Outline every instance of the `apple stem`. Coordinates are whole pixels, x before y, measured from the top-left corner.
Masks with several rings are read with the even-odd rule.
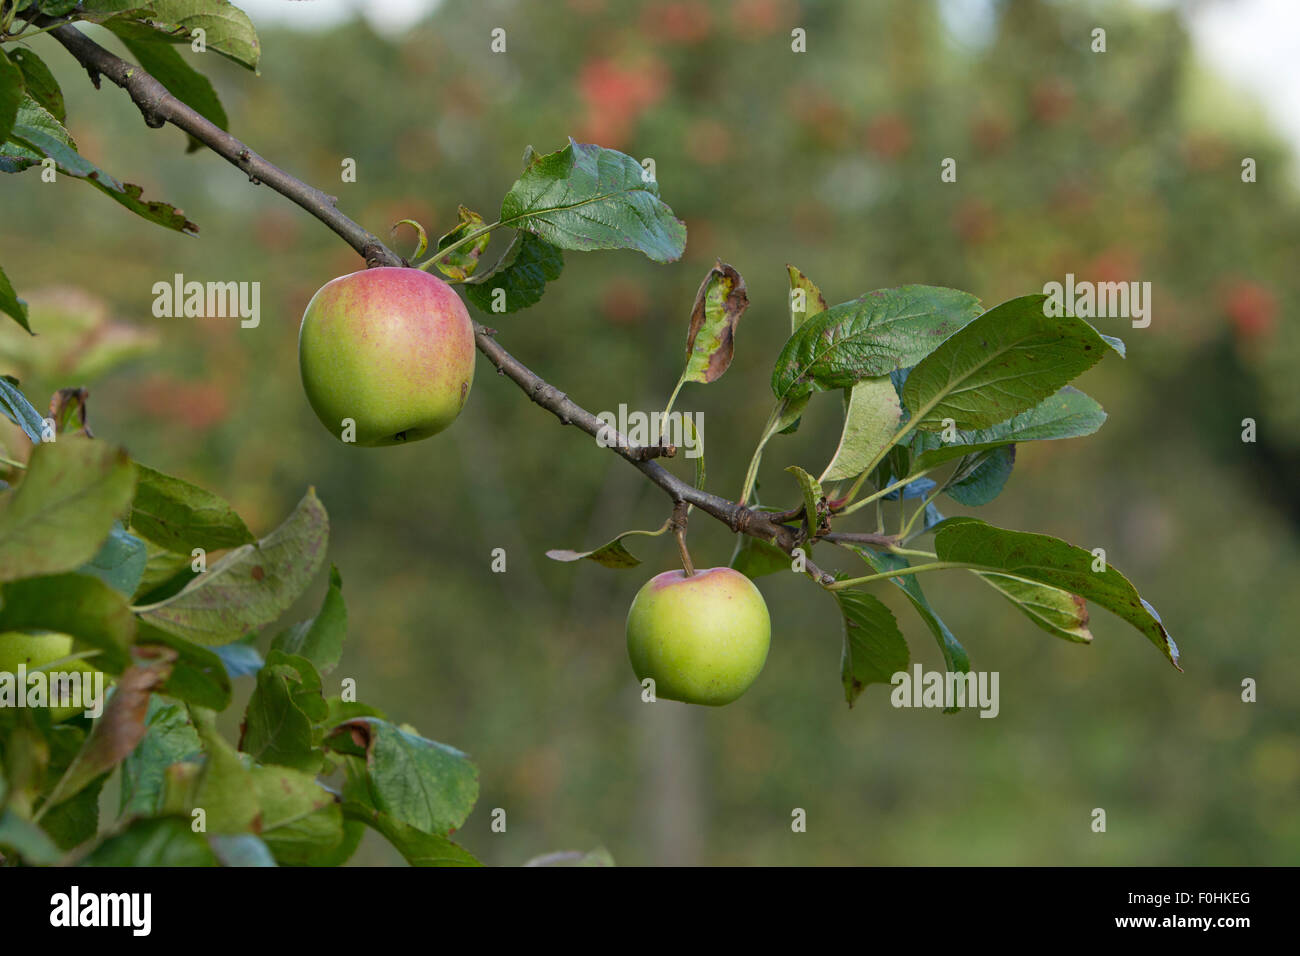
[[[689,504],[681,499],[675,503],[673,514],[670,521],[678,546],[684,572],[687,577],[693,576],[696,572],[685,540],[688,520]]]

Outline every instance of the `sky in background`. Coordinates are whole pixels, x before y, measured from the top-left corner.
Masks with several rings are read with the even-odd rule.
[[[1300,57],[1300,0],[1138,0],[1148,7],[1181,6],[1200,54],[1230,85],[1256,97],[1280,132],[1300,154],[1300,70],[1294,65]],[[359,9],[379,32],[398,33],[444,0],[235,0],[259,24],[275,24],[305,29],[325,27],[351,17]],[[987,33],[993,0],[943,0],[945,18],[953,31],[977,42]]]

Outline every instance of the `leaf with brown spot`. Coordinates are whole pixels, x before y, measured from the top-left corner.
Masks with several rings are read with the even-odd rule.
[[[1006,574],[1074,594],[1108,610],[1130,623],[1152,643],[1180,671],[1178,648],[1154,608],[1141,598],[1129,580],[1112,565],[1100,572],[1092,570],[1093,556],[1090,552],[1050,536],[1002,529],[973,518],[963,516],[948,519],[935,527],[934,549],[940,561],[961,563],[974,566],[973,570]]]
[[[1088,628],[1089,614],[1086,601],[1078,595],[1064,590],[1011,575],[982,572],[976,572],[977,576],[1003,595],[1035,624],[1050,634],[1074,642],[1092,642],[1093,636]]]
[[[791,324],[791,333],[795,332],[805,322],[829,308],[827,301],[817,285],[810,280],[802,271],[792,265],[786,264],[791,290],[790,304]],[[802,293],[797,300],[796,292]],[[798,303],[803,308],[795,308]]]
[[[247,544],[233,550],[175,594],[159,602],[136,609],[139,616],[160,629],[207,647],[231,642],[276,620],[308,587],[323,559],[328,539],[328,516],[311,488],[294,511],[273,533],[254,544]]]
[[[735,329],[749,303],[744,280],[733,267],[719,260],[706,276],[697,293],[692,312],[686,350],[687,364],[682,377],[683,381],[706,383],[715,381],[725,373],[733,358]]]

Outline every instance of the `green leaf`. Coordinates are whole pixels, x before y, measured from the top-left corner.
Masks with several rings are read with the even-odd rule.
[[[507,313],[524,309],[540,301],[547,283],[558,278],[563,268],[563,254],[559,248],[527,232],[519,231],[515,236],[504,255],[488,273],[476,276],[463,287],[467,300],[483,312],[496,314],[497,289],[502,291],[500,311]]]
[[[137,629],[136,646],[163,646],[176,652],[176,658],[172,663],[171,673],[159,688],[159,692],[197,706],[219,711],[224,710],[231,702],[232,687],[230,677],[221,659],[216,653],[142,622]]]
[[[133,598],[136,604],[151,603],[173,595],[191,581],[198,573],[193,568],[194,559],[188,554],[178,554],[159,547],[152,542],[146,541],[147,562],[141,581]]]
[[[209,80],[188,64],[176,50],[153,30],[143,24],[114,18],[105,24],[123,43],[142,68],[157,80],[180,101],[189,106],[222,130],[228,130],[228,119],[216,92]],[[188,151],[193,152],[202,146],[191,137]]]
[[[97,834],[99,822],[99,798],[109,774],[105,772],[95,776],[76,794],[52,807],[42,807],[40,825],[62,850],[67,851],[94,838]],[[74,762],[84,746],[88,734],[80,728],[61,723],[52,727],[46,738],[50,748],[50,760],[44,777],[52,785],[60,779]]]
[[[900,401],[888,375],[864,379],[849,390],[844,424],[839,445],[820,479],[823,484],[854,477],[867,467],[890,442],[898,428],[901,412]]]
[[[18,297],[10,281],[2,269],[0,269],[0,311],[10,316],[26,331],[31,333],[28,315],[27,303],[22,299]],[[0,171],[4,167],[0,165]],[[7,408],[5,414],[9,414]]]
[[[260,809],[260,836],[277,861],[285,865],[308,865],[323,852],[340,845],[344,839],[342,810],[332,795],[318,784],[312,774],[279,766],[273,767],[259,766],[251,771]]]
[[[138,483],[130,520],[132,530],[141,537],[169,551],[188,556],[195,547],[214,552],[253,543],[255,537],[226,501],[205,489],[137,463]]]
[[[752,579],[768,574],[791,570],[793,560],[772,543],[744,534],[738,534],[737,543],[728,566]],[[756,506],[752,510],[772,514],[777,513],[778,509],[760,506]]]
[[[65,121],[66,111],[61,89],[48,67],[38,55],[23,46],[9,51],[8,58],[20,69],[27,94],[61,123]],[[4,128],[3,111],[4,92],[0,91],[0,135],[0,141],[7,139],[8,131]],[[4,67],[0,64],[0,88],[4,83]],[[14,102],[13,116],[17,111],[17,104],[21,99],[20,95]]]
[[[485,232],[474,241],[456,251],[446,258],[438,259],[435,263],[435,267],[444,274],[455,280],[466,280],[477,270],[480,257],[490,242],[491,234]],[[461,204],[458,208],[459,225],[438,239],[436,250],[439,252],[454,244],[483,229],[486,224],[482,216]]]
[[[15,854],[30,865],[52,865],[58,863],[63,855],[59,848],[38,825],[22,817],[14,809],[5,809],[0,805],[0,851],[4,851],[7,857]]]
[[[828,309],[827,301],[819,289],[802,271],[791,265],[787,265],[791,294],[790,303],[791,333],[796,332],[805,322]],[[802,291],[802,308],[796,309],[796,291]]]
[[[424,833],[444,836],[463,825],[478,797],[478,770],[465,754],[453,748],[430,740],[378,718],[359,717],[338,725],[326,739],[326,744],[339,752],[365,756],[365,779],[369,800],[380,813]]]
[[[120,780],[119,811],[123,816],[153,816],[162,811],[166,769],[176,763],[196,759],[202,746],[184,704],[156,694],[151,696],[145,722],[145,735],[135,749],[122,763]]]
[[[56,442],[38,444],[31,454],[25,476],[0,513],[0,581],[76,569],[96,555],[118,516],[125,510],[134,490],[135,474],[126,452],[107,443],[74,437],[66,437]]]
[[[1044,295],[1033,295],[1012,299],[987,312],[947,340],[912,370],[903,388],[903,400],[918,428],[937,431],[951,418],[959,429],[985,428],[1003,422],[1043,401],[1072,379],[1099,361],[1106,347],[1095,330],[1084,321],[1070,316],[1050,317],[1043,314]]]
[[[249,635],[244,639],[215,647],[213,651],[223,664],[228,675],[232,678],[255,675],[264,665],[264,661],[258,651],[252,644],[255,635]]]
[[[979,313],[979,300],[971,294],[941,287],[911,285],[877,291],[831,308],[805,322],[791,335],[778,358],[772,379],[773,392],[779,399],[814,389],[849,388],[863,379],[880,376],[918,363],[946,338],[971,322]]]
[[[934,637],[944,658],[946,668],[948,672],[967,673],[970,669],[969,657],[964,648],[936,613],[924,594],[917,575],[903,575],[888,579],[905,594]],[[854,545],[846,545],[859,556],[878,574],[910,567],[910,562],[905,556],[882,552]],[[946,712],[956,711],[956,707]]]
[[[1104,607],[1130,623],[1142,633],[1180,670],[1178,649],[1153,608],[1143,600],[1125,576],[1111,565],[1099,573],[1092,570],[1093,554],[1051,536],[1005,530],[973,518],[949,518],[936,528],[935,549],[939,560],[980,565],[979,570],[997,571],[1064,590]]]
[[[1107,418],[1106,413],[1096,401],[1081,391],[1065,386],[1035,406],[1007,420],[986,428],[961,431],[959,442],[941,443],[934,434],[922,435],[920,442],[925,449],[912,464],[914,471],[929,470],[947,461],[981,453],[1003,445],[1036,440],[1054,440],[1084,436],[1096,432]]]
[[[256,687],[246,711],[240,749],[259,763],[280,765],[314,773],[320,769],[323,757],[316,746],[314,723],[326,719],[329,711],[321,694],[320,677],[306,658],[287,655],[277,650],[271,650],[264,666],[258,671]]]
[[[252,22],[244,12],[226,0],[90,0],[79,18],[100,22],[115,32],[122,24],[151,27],[160,38],[181,43],[191,43],[194,29],[203,29],[207,48],[255,72],[260,58],[260,44]],[[105,17],[105,13],[119,15]]]
[[[0,376],[0,412],[20,427],[31,441],[39,444],[42,440],[42,430],[44,426],[44,419],[17,387],[17,380],[9,376]],[[0,296],[5,284],[2,273],[0,273]],[[23,322],[25,328],[25,318]]]
[[[623,546],[622,539],[632,536],[643,536],[656,537],[665,533],[670,528],[670,522],[666,522],[663,526],[656,530],[630,530],[620,534],[610,541],[591,551],[584,552],[562,549],[553,549],[546,552],[546,556],[556,561],[569,562],[587,559],[611,569],[625,569],[635,567],[642,563]]]
[[[25,82],[23,73],[17,64],[5,56],[0,56],[0,144],[8,139],[15,125],[19,109],[25,95]]]
[[[528,867],[611,867],[615,865],[612,855],[605,847],[599,847],[591,851],[584,853],[580,851],[563,851],[541,855],[527,861],[521,866]]]
[[[1085,599],[1066,591],[1009,575],[982,572],[975,572],[978,577],[1005,597],[1034,623],[1050,634],[1073,642],[1088,643],[1094,638],[1088,628],[1089,616]]]
[[[82,866],[123,868],[132,867],[196,867],[215,866],[218,862],[203,835],[192,831],[190,821],[185,817],[168,816],[164,817],[137,819],[128,824],[125,830],[108,837],[81,862]]]
[[[86,181],[132,212],[149,221],[186,234],[198,235],[198,226],[186,219],[181,211],[166,202],[141,200],[142,187],[129,183],[122,183],[80,155],[72,138],[60,123],[31,97],[26,97],[20,106],[10,141],[0,146],[0,171],[16,172],[41,163],[43,158],[51,158],[63,174]]]
[[[746,535],[739,535],[736,547],[729,563],[730,567],[752,579],[768,574],[789,570],[791,566],[791,558],[771,543]]]
[[[208,842],[220,865],[224,867],[275,867],[277,863],[265,841],[252,834],[213,834],[208,838]]]
[[[944,492],[959,503],[972,507],[982,506],[994,500],[1002,491],[1012,472],[1016,457],[1015,444],[996,448],[980,456],[978,462],[965,477],[948,485]]]
[[[45,15],[53,17],[62,17],[72,12],[78,5],[79,0],[19,0],[18,9],[24,9],[33,4]],[[99,0],[80,0],[90,6],[94,5]]]
[[[0,584],[0,632],[19,630],[47,630],[70,635],[79,643],[100,652],[90,660],[94,667],[110,673],[119,673],[131,665],[129,650],[136,632],[136,619],[121,595],[96,578],[84,574],[69,573],[23,579]]]
[[[315,618],[300,623],[280,633],[273,641],[272,647],[287,654],[297,655],[308,659],[320,673],[328,673],[336,667],[341,657],[343,644],[347,634],[347,610],[341,591],[341,577],[336,567],[331,566],[329,586],[320,611]]]
[[[526,230],[561,248],[585,251],[601,249],[635,249],[658,263],[679,260],[685,249],[686,228],[658,197],[658,183],[643,176],[642,166],[626,154],[590,144],[579,144],[571,139],[568,146],[545,156],[532,155],[525,170],[502,201],[501,222],[507,226]]]
[[[222,645],[273,622],[303,593],[323,559],[328,537],[328,516],[313,490],[309,490],[287,521],[260,542],[243,546],[229,553],[171,598],[136,609],[141,618],[156,626],[198,644],[210,646]]]
[[[120,523],[115,523],[98,553],[79,569],[81,573],[93,575],[128,598],[134,593],[140,582],[147,563],[147,551],[143,542],[122,529]]]
[[[865,592],[846,589],[833,592],[843,616],[845,629],[841,665],[841,677],[847,701],[851,706],[870,683],[890,683],[893,674],[907,669],[909,662],[908,647],[891,612],[879,599]]]
[[[792,394],[786,397],[781,403],[776,423],[769,433],[764,437],[764,442],[774,434],[794,434],[798,429],[802,414],[811,399],[811,392],[804,392],[800,394]]]
[[[815,533],[824,526],[828,513],[825,503],[825,495],[819,481],[798,466],[788,466],[785,471],[793,475],[800,487],[804,505],[804,514],[810,531]]]
[[[733,357],[736,326],[749,303],[744,280],[733,267],[718,260],[706,276],[699,289],[693,306],[686,348],[686,366],[681,379],[687,382],[710,383],[721,377],[730,365]]]
[[[213,712],[192,707],[191,714],[207,757],[199,776],[193,797],[193,806],[205,810],[208,833],[239,833],[248,831],[254,827],[261,810],[256,790],[253,773],[244,763],[239,754],[216,730]]]
[[[425,833],[403,824],[365,804],[348,802],[343,805],[343,812],[348,818],[362,822],[379,832],[398,850],[409,865],[419,867],[475,867],[483,865],[466,850],[444,836]]]

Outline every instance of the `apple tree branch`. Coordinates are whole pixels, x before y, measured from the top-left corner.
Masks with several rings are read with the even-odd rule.
[[[69,23],[41,16],[36,20],[85,68],[97,89],[103,76],[126,91],[150,128],[159,128],[170,122],[244,172],[252,183],[269,186],[329,227],[365,259],[367,267],[408,265],[399,255],[337,208],[337,199],[306,183],[272,163],[181,101],[138,65],[124,61]],[[774,515],[753,509],[694,487],[651,459],[671,454],[657,446],[637,446],[620,438],[616,443],[603,442],[669,495],[675,505],[689,504],[726,525],[732,531],[769,542],[788,554],[805,542],[805,531],[783,523],[798,516],[793,513]],[[472,319],[477,347],[502,375],[514,382],[532,401],[553,414],[564,425],[573,425],[594,438],[608,433],[606,423],[570,399],[563,391],[545,381],[496,342],[495,331]],[[835,580],[805,558],[807,574],[824,587]]]

